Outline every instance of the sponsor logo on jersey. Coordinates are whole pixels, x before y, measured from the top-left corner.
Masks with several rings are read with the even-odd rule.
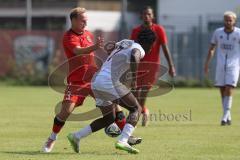
[[[234,46],[233,48],[233,45],[229,44],[223,44],[225,43],[221,44],[221,49],[228,50],[233,50]]]

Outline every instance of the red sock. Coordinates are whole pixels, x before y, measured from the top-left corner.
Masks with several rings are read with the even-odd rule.
[[[126,118],[125,117],[121,120],[119,120],[115,119],[115,122],[120,129],[123,130],[124,127],[126,123]]]
[[[121,111],[117,112],[116,113],[116,117],[115,122],[120,129],[123,130],[124,126],[126,123],[126,119],[124,113]]]
[[[55,117],[54,119],[54,123],[52,129],[53,132],[57,134],[58,133],[59,133],[63,126],[64,126],[65,122],[60,120],[59,118]]]
[[[144,113],[148,112],[148,108],[145,106],[143,107],[142,108],[142,113]]]
[[[58,125],[54,124],[53,123],[52,132],[56,133],[56,134],[60,132],[60,131],[63,126]]]

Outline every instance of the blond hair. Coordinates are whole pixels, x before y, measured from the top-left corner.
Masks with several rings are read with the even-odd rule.
[[[77,7],[73,9],[70,11],[70,17],[71,21],[73,18],[77,18],[78,16],[79,15],[80,15],[86,12],[86,9],[81,7]]]
[[[227,11],[225,12],[224,13],[224,17],[229,16],[233,17],[236,21],[237,17],[236,13],[235,13],[232,11]]]

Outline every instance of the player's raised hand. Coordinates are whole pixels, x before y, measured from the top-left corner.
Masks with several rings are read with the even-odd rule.
[[[97,36],[97,40],[96,44],[97,48],[103,48],[104,46],[104,38],[99,36],[98,38]]]

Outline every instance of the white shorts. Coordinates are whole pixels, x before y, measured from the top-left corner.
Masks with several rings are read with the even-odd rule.
[[[219,87],[229,85],[235,87],[237,86],[237,84],[239,76],[239,67],[226,68],[226,69],[222,67],[223,68],[218,68],[220,67],[216,68],[215,85],[215,86]]]
[[[112,104],[112,101],[119,99],[128,94],[130,91],[126,86],[119,82],[115,82],[113,85],[113,80],[112,82],[111,78],[107,78],[106,76],[96,76],[92,82],[91,86],[93,93],[95,97],[97,107],[98,106],[107,106]]]

